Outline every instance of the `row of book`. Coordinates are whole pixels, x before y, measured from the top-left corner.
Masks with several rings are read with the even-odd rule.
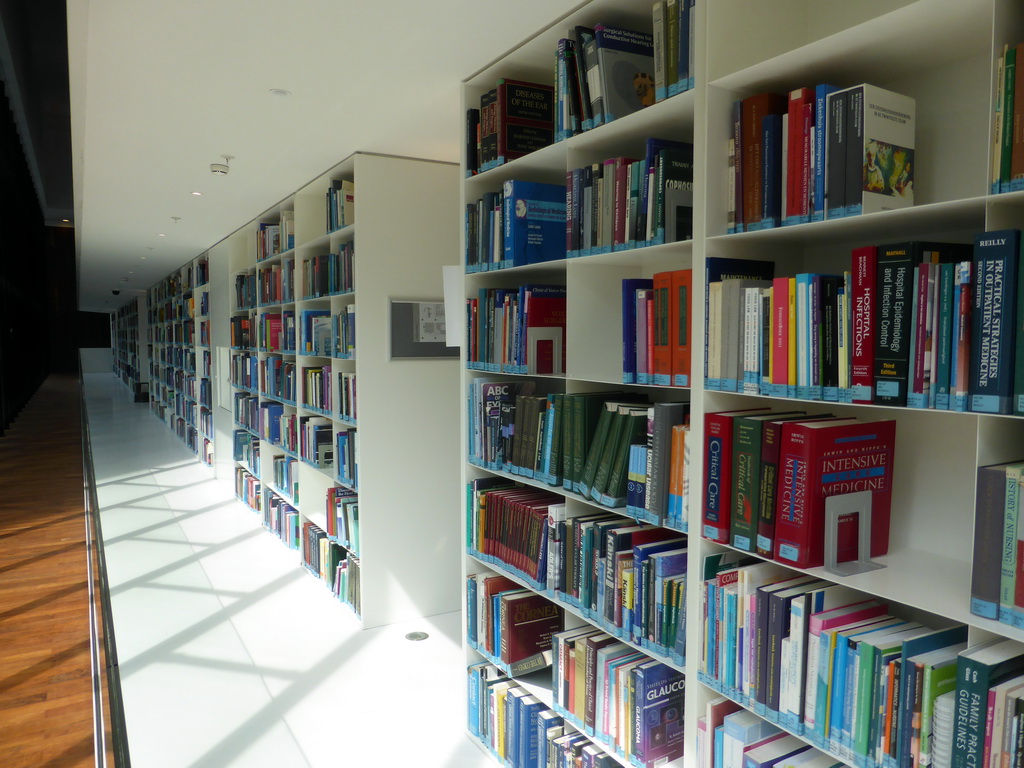
[[[201,320],[199,323],[199,344],[208,348],[211,344],[210,320]]]
[[[233,433],[232,456],[233,460],[245,464],[250,472],[258,476],[260,472],[260,439],[244,429],[236,429]]]
[[[470,273],[536,264],[565,258],[566,187],[562,185],[520,180],[507,180],[499,192],[486,192],[474,203],[467,203],[465,216],[466,270]]]
[[[470,732],[501,764],[514,768],[617,768],[621,764],[581,733],[499,668],[487,661],[468,666],[468,727]]]
[[[303,406],[309,408],[330,413],[333,409],[332,404],[332,372],[330,365],[303,368]]]
[[[289,310],[279,313],[264,312],[258,316],[256,328],[257,332],[257,347],[259,351],[268,352],[276,352],[284,354],[294,354],[296,347],[296,324],[294,311]],[[242,318],[231,318],[234,320]]]
[[[240,311],[254,309],[258,307],[258,298],[257,281],[255,272],[250,272],[236,275],[234,288],[235,292],[235,310]]]
[[[244,353],[232,353],[231,358],[230,381],[232,386],[256,392],[258,385],[258,357],[254,354],[246,352]]]
[[[256,234],[256,260],[261,261],[291,250],[295,247],[295,216],[293,210],[282,210],[279,219],[276,223],[266,222],[259,222]]]
[[[553,634],[563,629],[565,617],[563,608],[547,599],[544,595],[524,588],[506,576],[492,573],[468,575],[466,582],[466,639],[469,646],[513,676],[517,677],[551,665],[551,639]]]
[[[358,411],[356,381],[356,374],[342,371],[338,371],[338,405],[336,414],[339,419],[355,424],[358,419]]]
[[[272,474],[274,487],[293,504],[299,504],[299,478],[298,461],[293,457],[286,455],[272,457]]]
[[[829,557],[834,563],[880,556],[888,552],[891,502],[894,472],[895,420],[866,421],[823,414],[811,416],[799,411],[773,412],[766,407],[704,414],[704,475],[702,483],[701,533],[704,538],[803,568],[822,566]],[[871,531],[870,554],[859,550],[859,514],[870,514]],[[837,514],[836,550],[825,552],[827,521]]]
[[[240,316],[236,315],[231,317],[229,321],[230,341],[231,347],[235,349],[255,349],[254,318],[250,316]]]
[[[643,158],[618,156],[570,171],[566,178],[566,208],[567,212],[565,246],[566,257],[577,257],[693,239],[693,144],[648,137]]]
[[[667,507],[671,427],[685,422],[686,404],[648,404],[635,393],[613,392],[534,394],[534,381],[493,381],[478,378],[469,384],[468,461],[481,467],[534,479],[584,496],[611,508],[625,506],[631,444],[649,444],[658,456],[658,474],[651,483],[645,483],[650,501],[645,503],[646,513],[639,519],[664,525]],[[674,414],[672,423],[663,423],[665,416],[656,415],[661,411]],[[654,421],[662,425],[655,445]]]
[[[689,424],[683,423],[666,427],[649,418],[650,429],[646,443],[634,443],[630,445],[627,472],[626,514],[634,519],[663,524],[667,528],[688,533],[688,523],[690,472],[690,460]],[[666,496],[663,477],[666,470],[668,479]],[[667,449],[667,471],[664,465]],[[656,417],[660,412],[655,408]]]
[[[280,262],[257,270],[258,302],[260,306],[275,304],[290,303],[295,301],[294,269],[296,261],[292,258],[288,258]]]
[[[467,329],[467,367],[471,370],[493,372],[562,375],[565,370],[566,291],[564,285],[523,284],[516,288],[481,288],[476,297],[466,299]]]
[[[351,359],[355,357],[356,351],[356,316],[355,303],[346,306],[344,310],[331,316],[331,347],[333,357],[341,359]]]
[[[1024,137],[1019,126],[1024,118],[1024,76],[1018,77],[1016,71],[1018,64],[1024,65],[1024,42],[1013,46],[1005,45],[996,63],[997,67],[994,101],[992,156],[993,160],[991,183],[991,192],[995,193],[1024,190]]]
[[[336,542],[353,554],[359,556],[359,509],[358,494],[350,489],[337,486],[330,486],[326,492],[326,531],[331,540]]]
[[[331,181],[330,187],[326,193],[326,220],[327,232],[331,233],[337,230],[355,224],[355,204],[354,181],[341,179]]]
[[[1022,487],[1024,483],[1024,458],[1016,461],[980,467],[977,472],[971,588],[971,613],[1018,627],[1024,627],[1024,524],[1021,514]]]
[[[767,721],[725,697],[715,697],[706,704],[705,714],[698,718],[697,765],[701,768],[847,768],[845,763],[833,756],[814,748],[798,737],[786,733],[776,725]]]
[[[568,511],[563,497],[540,489],[520,487],[498,478],[472,480],[468,489],[467,549],[476,557],[525,581],[535,590],[574,609],[612,635],[682,664],[684,656],[685,614],[686,539],[676,531],[640,524],[615,515],[591,510]]]
[[[302,341],[301,354],[330,357],[333,349],[331,314],[329,310],[313,309],[303,311],[301,319],[302,333]]]
[[[357,614],[361,614],[360,583],[360,563],[357,557],[332,540],[325,531],[310,521],[303,521],[302,526],[302,560],[305,567],[325,584],[340,601],[352,607]]]
[[[235,467],[235,497],[253,511],[262,514],[263,503],[262,484],[259,477],[241,467]]]
[[[721,693],[860,768],[884,766],[953,766],[1014,764],[1019,758],[1020,697],[1024,689],[1024,644],[999,637],[968,647],[966,626],[936,628],[890,614],[886,605],[842,586],[794,573],[770,563],[744,563],[737,553],[722,553],[705,559],[703,603],[707,606],[700,665],[700,679]]]
[[[774,277],[772,262],[711,258],[707,260],[706,388],[800,398],[987,413],[1024,413],[1024,302],[1017,297],[1024,290],[1020,231],[1012,229],[978,233],[972,245],[915,241],[855,248],[850,271],[832,275],[802,273],[792,277]]]
[[[311,416],[309,417],[300,417],[299,426],[299,456],[305,461],[318,467],[327,468],[332,466],[334,459],[334,442],[333,425],[330,419],[323,417]]]
[[[259,361],[260,385],[259,391],[263,396],[274,398],[293,405],[296,403],[297,390],[296,385],[296,373],[297,367],[294,361],[289,361],[275,354]]]
[[[298,549],[300,541],[300,523],[298,510],[290,503],[273,492],[268,491],[263,513],[263,524],[266,529],[278,536],[285,545],[292,549]]]
[[[354,288],[354,271],[353,267],[354,243],[348,242],[340,245],[336,252],[314,256],[303,261],[303,295],[305,299],[321,298],[351,292]]]
[[[822,83],[812,88],[802,87],[785,94],[765,92],[733,102],[732,135],[729,140],[727,232],[744,232],[913,206],[915,126],[915,99],[865,83],[844,89]]]
[[[657,273],[651,278],[627,278],[622,281],[623,383],[652,384],[660,386],[690,386],[692,347],[690,333],[692,322],[692,269],[681,269]]]
[[[685,681],[682,671],[650,657],[600,630],[587,627],[556,633],[552,639],[554,712],[635,766],[651,767],[664,764],[682,756],[684,752],[684,703]]]
[[[351,489],[358,489],[358,466],[359,462],[358,433],[357,429],[341,429],[335,434],[336,458],[336,476],[338,481]]]

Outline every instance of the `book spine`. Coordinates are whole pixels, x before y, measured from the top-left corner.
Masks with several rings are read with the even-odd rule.
[[[862,211],[863,174],[864,156],[864,88],[860,86],[848,90],[846,100],[846,118],[845,149],[846,164],[845,177],[845,216],[859,215]]]
[[[839,218],[844,216],[846,211],[846,106],[847,92],[841,91],[830,94],[827,98],[827,131],[825,151],[825,218]]]
[[[939,264],[939,273],[938,296],[936,312],[936,350],[934,400],[932,407],[938,410],[948,410],[950,406],[951,383],[952,379],[951,363],[953,350],[952,337],[954,310],[953,296],[954,292],[954,267],[953,263]]]
[[[877,311],[878,326],[876,330],[874,380],[875,384],[874,401],[879,404],[902,406],[907,405],[907,394],[909,355],[909,341],[911,337],[911,294],[913,267],[916,260],[909,245],[885,248],[878,256],[877,283],[878,298]]]
[[[729,542],[730,524],[732,440],[732,426],[730,417],[708,412],[705,417],[704,487],[702,513],[702,535],[707,539],[725,544]]]
[[[1018,230],[1002,230],[976,235],[973,261],[976,269],[973,292],[969,404],[972,412],[1010,414],[1013,389],[1013,359],[1015,340],[1017,275],[1020,249],[1020,234]]]

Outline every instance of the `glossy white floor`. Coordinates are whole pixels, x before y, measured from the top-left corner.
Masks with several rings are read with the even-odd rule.
[[[298,565],[297,554],[286,549],[145,407],[132,403],[128,390],[110,374],[86,374],[86,392],[132,764],[140,768],[278,768],[416,765],[421,768],[470,768],[495,764],[467,739],[461,727],[464,693],[458,613],[365,631],[359,630],[351,614]],[[427,631],[429,639],[414,643],[404,637],[411,631]]]

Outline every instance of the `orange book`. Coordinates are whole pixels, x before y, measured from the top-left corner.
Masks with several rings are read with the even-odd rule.
[[[671,279],[669,314],[669,338],[671,350],[671,384],[675,386],[690,387],[692,348],[691,342],[692,312],[692,269],[680,269],[670,273]]]

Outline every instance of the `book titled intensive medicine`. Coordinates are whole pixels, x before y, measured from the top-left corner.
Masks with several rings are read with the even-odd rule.
[[[565,221],[566,207],[565,186],[517,180],[508,180],[503,185],[504,267],[522,266],[565,258]]]
[[[864,84],[849,89],[847,100],[847,196],[844,216],[848,216],[913,206],[915,127],[915,99],[872,85]],[[860,176],[860,195],[850,195],[851,176],[855,179]]]

